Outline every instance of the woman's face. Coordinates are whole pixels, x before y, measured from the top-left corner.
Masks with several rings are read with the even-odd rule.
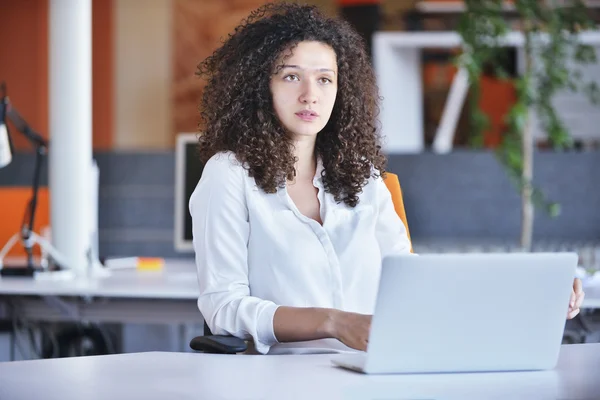
[[[276,65],[283,66],[277,73],[272,75],[270,85],[275,113],[283,126],[297,141],[309,136],[314,138],[326,125],[331,115],[337,94],[337,80],[338,76],[336,55],[333,49],[327,45],[317,41],[305,41],[299,43],[293,50],[292,54],[286,60],[281,59]]]

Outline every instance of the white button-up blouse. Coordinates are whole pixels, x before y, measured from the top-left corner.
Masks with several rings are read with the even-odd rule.
[[[278,306],[335,308],[365,314],[373,314],[379,280],[382,258],[388,255],[410,253],[411,246],[404,224],[395,212],[390,193],[382,179],[371,178],[359,196],[361,202],[354,208],[335,201],[332,195],[325,192],[321,178],[322,166],[320,162],[313,182],[318,191],[323,225],[301,214],[284,188],[270,195],[260,189],[232,153],[219,153],[206,163],[200,180],[188,202],[193,224],[193,240],[200,292],[197,305],[213,334],[227,334],[246,339],[253,339],[256,350],[261,353],[340,351],[352,350],[335,340],[329,339],[298,343],[279,343],[274,335],[273,318]]]

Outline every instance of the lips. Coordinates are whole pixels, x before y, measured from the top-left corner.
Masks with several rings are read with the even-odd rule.
[[[302,110],[304,111],[297,112],[296,115],[302,120],[306,122],[310,122],[314,120],[319,116],[316,112],[309,110]]]
[[[304,110],[302,111],[298,112],[295,114],[302,117],[303,116],[317,117],[319,115],[315,112],[310,110]]]

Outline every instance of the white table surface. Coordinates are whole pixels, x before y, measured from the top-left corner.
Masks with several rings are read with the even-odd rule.
[[[244,355],[214,355],[194,353],[144,353],[62,359],[0,363],[0,400],[33,399],[55,400],[138,399],[150,400],[177,399],[409,399],[588,399],[600,398],[600,344],[563,345],[557,368],[549,371],[490,373],[401,375],[365,375],[334,367],[330,361],[331,355],[254,356]]]
[[[20,278],[14,277],[0,278],[0,295],[26,295],[49,296],[84,296],[136,298],[173,299],[183,299],[196,300],[199,294],[197,274],[193,260],[166,260],[164,268],[158,271],[139,271],[133,268],[129,269],[113,270],[111,276],[103,278],[56,280],[40,280],[29,278]]]
[[[29,278],[0,278],[0,317],[3,317],[2,296],[17,305],[20,317],[35,321],[63,321],[84,320],[96,322],[110,322],[159,324],[202,323],[202,318],[196,303],[199,294],[197,274],[193,259],[170,260],[165,260],[164,269],[156,271],[139,271],[133,268],[113,270],[111,275],[103,278],[56,280],[40,280]]]

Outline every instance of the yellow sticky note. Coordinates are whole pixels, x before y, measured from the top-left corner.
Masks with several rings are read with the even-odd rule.
[[[140,257],[138,257],[137,268],[139,270],[153,270],[151,271],[163,269],[164,264],[164,259],[162,258]]]

